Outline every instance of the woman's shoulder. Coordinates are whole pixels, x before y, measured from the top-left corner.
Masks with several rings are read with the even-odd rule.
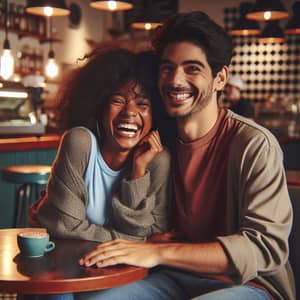
[[[78,154],[88,153],[89,154],[91,146],[91,139],[92,133],[87,128],[83,127],[75,127],[73,128],[68,130],[63,134],[61,143],[61,147],[66,151],[71,154],[73,153],[75,156]]]

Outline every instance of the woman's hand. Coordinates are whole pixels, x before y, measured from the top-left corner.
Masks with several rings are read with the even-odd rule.
[[[149,131],[151,132],[141,140],[134,150],[133,157],[133,164],[132,168],[131,179],[133,179],[141,177],[145,175],[146,169],[148,165],[157,155],[163,151],[163,146],[162,146],[159,134],[157,130],[153,131]]]
[[[79,260],[79,264],[88,267],[94,265],[98,267],[103,267],[110,266],[118,264],[125,264],[149,268],[159,265],[159,260],[160,254],[159,247],[163,245],[156,243],[148,243],[131,241],[120,239],[110,241],[106,242],[100,244],[94,249],[85,255]]]

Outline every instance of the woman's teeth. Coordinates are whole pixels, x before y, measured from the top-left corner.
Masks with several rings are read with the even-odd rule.
[[[134,124],[120,124],[117,126],[117,130],[122,132],[122,134],[126,134],[125,135],[130,137],[135,135],[138,130],[138,126]]]

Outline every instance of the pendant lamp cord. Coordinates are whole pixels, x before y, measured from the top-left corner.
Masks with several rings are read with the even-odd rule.
[[[8,0],[5,0],[5,40],[9,39],[8,38],[8,26],[9,28],[8,19]]]
[[[49,28],[50,26],[49,31],[49,35],[50,47],[50,51],[53,51],[52,38],[52,24],[53,26],[52,21],[52,17],[49,17]]]

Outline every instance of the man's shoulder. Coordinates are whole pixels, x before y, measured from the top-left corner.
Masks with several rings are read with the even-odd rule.
[[[244,146],[248,146],[258,147],[264,145],[268,147],[279,147],[278,141],[274,135],[266,128],[257,123],[253,120],[239,115],[231,112],[229,112],[228,117],[231,121],[236,123],[238,128],[235,135],[234,140],[234,147],[239,145]]]

